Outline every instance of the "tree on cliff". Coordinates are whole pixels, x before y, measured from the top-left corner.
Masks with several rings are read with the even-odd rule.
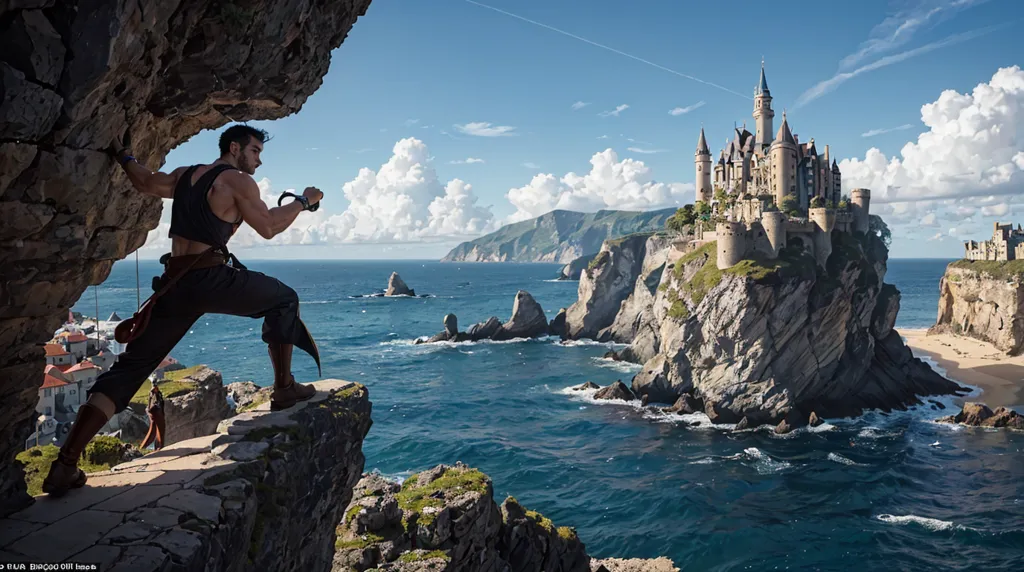
[[[680,208],[667,220],[665,225],[668,230],[678,234],[682,234],[686,233],[688,228],[695,222],[697,215],[693,204],[687,204]]]
[[[882,218],[876,215],[869,215],[869,232],[876,234],[883,242],[887,249],[891,244],[892,236],[889,228]]]

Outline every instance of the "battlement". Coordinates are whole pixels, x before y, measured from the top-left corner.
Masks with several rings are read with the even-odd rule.
[[[1019,223],[1015,230],[1012,223],[1002,224],[995,221],[991,240],[982,241],[971,241],[965,242],[965,259],[972,260],[1007,261],[1024,259],[1024,231]]]

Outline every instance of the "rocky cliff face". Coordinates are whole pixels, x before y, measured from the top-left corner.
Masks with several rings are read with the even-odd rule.
[[[589,572],[602,564],[591,559],[573,528],[557,526],[541,514],[525,508],[510,496],[499,506],[494,502],[491,480],[478,470],[457,463],[453,466],[441,465],[411,476],[401,485],[387,481],[377,475],[367,475],[360,481],[344,519],[338,527],[338,539],[333,572],[376,570],[442,570],[474,572]],[[666,558],[655,561],[636,560],[631,563],[634,571],[676,570]],[[620,561],[609,561],[611,568],[616,570]]]
[[[649,235],[635,235],[627,237],[605,241],[598,253],[581,274],[578,289],[578,299],[566,312],[566,336],[571,339],[590,338],[606,341],[612,339],[612,332],[607,330],[615,321],[620,306],[633,291],[638,277],[643,269]]]
[[[713,421],[738,422],[745,417],[750,426],[787,420],[789,429],[806,422],[811,411],[822,417],[853,415],[867,408],[893,409],[917,403],[916,395],[952,393],[960,387],[935,373],[909,352],[893,328],[899,306],[899,292],[884,281],[888,251],[876,236],[855,238],[837,232],[833,237],[835,247],[825,269],[818,269],[811,258],[788,250],[778,261],[745,261],[725,271],[717,270],[713,243],[670,263],[671,251],[662,253],[647,266],[657,268],[662,256],[666,264],[652,295],[648,298],[656,271],[620,310],[615,324],[632,326],[615,329],[621,340],[632,343],[625,356],[644,362],[644,369],[633,379],[633,391],[654,401],[673,403],[683,395],[694,397]]]
[[[1024,265],[1024,261],[1001,263],[989,261],[975,262],[963,260],[950,264],[940,283],[940,295],[937,321],[932,331],[948,331],[973,337],[992,343],[995,347],[1013,356],[1024,352]]]
[[[21,0],[0,2],[0,268],[0,404],[0,515],[28,502],[21,474],[11,461],[31,429],[31,419],[44,365],[42,346],[87,286],[104,281],[113,263],[140,247],[160,217],[161,201],[132,191],[123,172],[102,151],[114,136],[130,130],[135,158],[152,169],[160,168],[168,151],[200,131],[240,120],[278,118],[296,112],[321,83],[332,56],[370,0],[215,2],[211,0],[182,0],[119,2],[112,0]]]
[[[236,413],[227,400],[228,388],[223,385],[221,373],[204,366],[178,381],[195,384],[195,390],[179,395],[165,398],[165,427],[164,446],[178,442],[214,433],[219,423]],[[121,439],[130,442],[141,441],[145,436],[149,423],[144,406],[133,406],[122,412],[120,421]]]
[[[371,406],[365,386],[338,380],[325,380],[315,383],[318,395],[286,411],[270,412],[268,405],[225,421],[211,434],[183,441],[88,477],[87,485],[58,500],[46,498],[0,522],[0,559],[6,562],[43,562],[68,561],[100,563],[100,570],[165,571],[330,570],[335,546],[335,525],[342,517],[365,466],[361,445],[371,425]]]

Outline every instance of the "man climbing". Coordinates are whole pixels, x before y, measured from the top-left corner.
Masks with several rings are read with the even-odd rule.
[[[110,370],[98,376],[43,484],[43,491],[55,497],[86,484],[86,476],[76,465],[88,443],[114,414],[124,410],[141,385],[203,314],[211,313],[263,318],[262,339],[267,343],[274,374],[271,409],[282,410],[315,395],[314,387],[296,383],[290,371],[293,345],[309,353],[320,367],[318,348],[299,316],[299,303],[296,291],[274,278],[247,269],[227,250],[227,243],[243,221],[268,240],[287,229],[302,211],[315,210],[324,194],[310,186],[290,204],[268,209],[252,176],[260,165],[267,132],[245,125],[236,125],[224,130],[219,140],[220,158],[210,164],[179,167],[170,173],[152,172],[136,161],[125,144],[116,139],[109,148],[138,192],[164,199],[173,199],[170,232],[172,251],[163,257],[164,274],[154,282],[155,294],[126,325],[131,326],[127,346]]]
[[[163,396],[156,382],[154,382],[151,388],[148,405],[146,409],[150,422],[148,431],[139,448],[145,450],[150,444],[154,444],[154,450],[159,450],[163,448],[165,429],[164,400]]]

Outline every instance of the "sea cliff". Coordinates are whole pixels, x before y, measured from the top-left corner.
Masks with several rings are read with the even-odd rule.
[[[716,266],[715,242],[686,253],[686,242],[621,244],[645,259],[634,274],[620,272],[611,254],[596,264],[590,275],[603,283],[590,285],[581,276],[579,304],[600,309],[576,320],[586,324],[588,316],[594,318],[588,328],[567,328],[567,337],[587,337],[631,344],[621,355],[644,366],[632,381],[632,391],[653,401],[673,403],[682,397],[695,402],[713,421],[754,426],[770,422],[788,430],[806,423],[812,412],[818,417],[850,416],[870,408],[897,409],[920,403],[918,396],[954,393],[960,388],[914,357],[893,328],[899,309],[900,293],[884,280],[889,250],[877,235],[833,233],[834,249],[823,269],[811,257],[794,249],[784,251],[777,260],[750,259],[722,271]],[[616,291],[632,277],[633,291],[616,305],[617,296],[595,296],[595,292]],[[619,258],[632,258],[625,252],[618,252]]]
[[[992,343],[998,349],[1010,355],[1018,355],[1024,352],[1024,261],[1009,261],[1005,262],[960,260],[949,264],[940,283],[940,292],[937,321],[931,332],[936,333],[947,332],[969,336]]]
[[[644,212],[603,210],[593,213],[586,213],[562,210],[555,210],[536,218],[507,225],[492,233],[468,242],[461,243],[442,258],[441,262],[555,262],[567,264],[580,257],[597,253],[605,240],[637,233],[662,231],[666,220],[675,212],[675,208]]]

